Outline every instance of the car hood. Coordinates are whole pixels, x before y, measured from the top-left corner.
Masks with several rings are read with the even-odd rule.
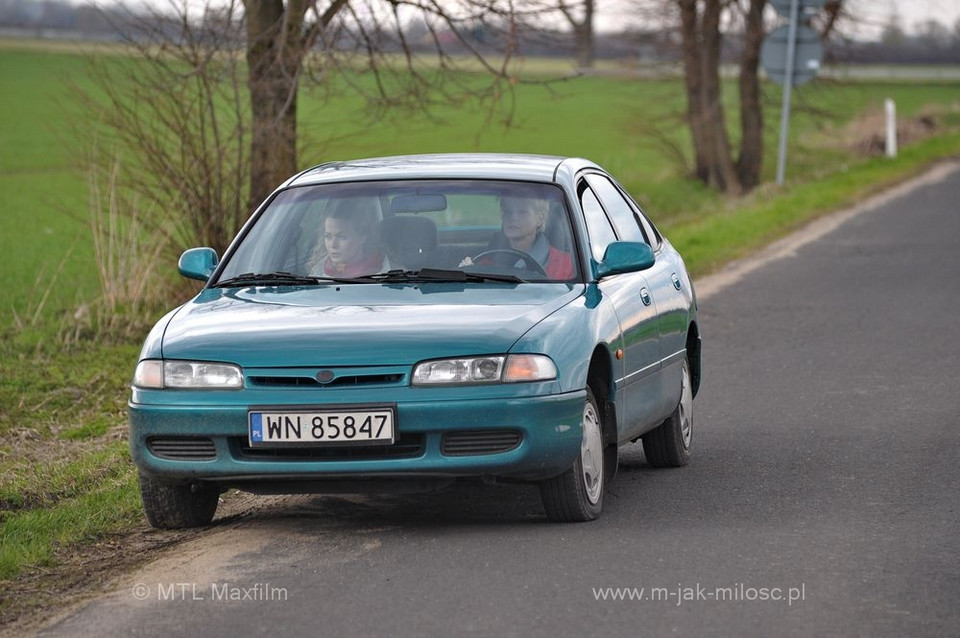
[[[161,337],[163,358],[226,361],[249,367],[411,364],[424,359],[507,352],[514,343],[533,326],[583,293],[583,285],[553,284],[483,285],[438,283],[400,286],[373,284],[302,288],[288,287],[254,287],[239,289],[206,289],[172,316]]]

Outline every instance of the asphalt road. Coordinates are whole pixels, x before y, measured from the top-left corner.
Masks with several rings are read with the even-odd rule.
[[[750,272],[702,301],[705,373],[702,391],[695,403],[695,454],[690,467],[656,471],[645,464],[638,445],[621,450],[621,473],[608,490],[603,518],[590,524],[547,524],[534,487],[480,486],[431,495],[372,498],[294,497],[271,501],[261,512],[180,547],[168,557],[123,580],[122,586],[45,628],[51,636],[381,635],[406,636],[754,635],[759,636],[945,636],[960,633],[960,201],[960,171],[867,210],[797,250]]]

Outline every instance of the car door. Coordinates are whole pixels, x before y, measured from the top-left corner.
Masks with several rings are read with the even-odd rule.
[[[655,250],[657,261],[653,271],[647,275],[652,279],[658,306],[662,361],[661,372],[663,384],[665,408],[669,414],[679,402],[682,388],[682,364],[688,355],[686,342],[690,317],[690,306],[693,294],[691,283],[680,255],[668,242],[664,242],[658,231],[635,202],[627,196],[627,200],[635,207],[637,218]]]
[[[678,255],[672,250],[668,250],[659,234],[636,204],[623,189],[606,175],[594,173],[586,176],[586,180],[597,195],[621,240],[645,242],[653,248],[656,258],[654,266],[643,273],[656,310],[659,341],[659,367],[657,373],[661,378],[660,385],[662,392],[652,424],[656,425],[672,411],[679,397],[680,379],[680,365],[685,354],[685,339],[687,315],[687,301],[683,289],[685,284],[681,277],[685,271]]]
[[[659,373],[660,361],[659,330],[657,323],[657,310],[653,295],[644,273],[636,272],[607,276],[597,283],[604,301],[612,306],[619,322],[622,339],[622,358],[615,378],[618,412],[618,438],[621,443],[634,438],[657,417],[662,408],[662,390]],[[578,195],[585,220],[593,259],[600,263],[609,244],[618,238],[610,219],[585,178],[578,183]]]

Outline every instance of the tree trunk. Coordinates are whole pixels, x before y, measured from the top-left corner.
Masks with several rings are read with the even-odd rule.
[[[722,39],[720,25],[723,8],[720,0],[706,0],[702,21],[702,33],[704,62],[701,67],[704,73],[703,90],[701,97],[701,107],[704,113],[709,137],[708,150],[711,161],[710,185],[724,192],[740,193],[741,189],[733,164],[722,99],[722,86],[720,76],[720,59]]]
[[[759,185],[763,159],[763,116],[761,104],[759,75],[760,53],[765,34],[762,15],[767,0],[751,0],[745,19],[745,36],[744,47],[740,63],[739,89],[740,95],[740,114],[742,134],[739,155],[736,168],[741,187],[746,192]]]
[[[740,193],[742,189],[732,159],[722,100],[722,86],[720,80],[720,47],[721,43],[720,24],[723,7],[720,0],[704,0],[702,16],[698,8],[698,0],[677,0],[681,15],[681,43],[686,85],[688,119],[694,144],[696,177],[712,187],[725,192]]]
[[[303,31],[306,2],[291,0],[285,8],[282,0],[245,0],[247,32],[247,59],[249,70],[248,84],[251,98],[251,146],[250,207],[256,207],[283,181],[297,170],[296,146],[297,134],[297,95],[304,50]]]
[[[594,36],[594,0],[584,0],[584,15],[583,20],[580,24],[573,23],[578,68],[583,69],[588,69],[594,66],[595,57]]]
[[[687,103],[687,118],[690,129],[694,151],[694,175],[701,181],[707,184],[709,177],[709,162],[704,144],[706,137],[704,130],[705,125],[700,108],[700,100],[702,79],[701,58],[699,53],[698,22],[698,15],[696,0],[679,0],[681,23],[681,47]]]

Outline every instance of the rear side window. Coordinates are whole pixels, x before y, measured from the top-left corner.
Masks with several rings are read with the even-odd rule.
[[[661,244],[663,239],[656,228],[643,212],[644,211],[637,209],[638,216],[646,234],[650,239],[649,243],[655,250],[659,250]]]
[[[586,180],[596,192],[604,208],[614,225],[621,240],[653,244],[641,225],[639,216],[621,192],[606,177],[596,174],[586,175]]]
[[[586,183],[581,182],[580,201],[588,231],[593,258],[597,261],[601,261],[608,245],[616,240],[616,235],[597,197]]]

